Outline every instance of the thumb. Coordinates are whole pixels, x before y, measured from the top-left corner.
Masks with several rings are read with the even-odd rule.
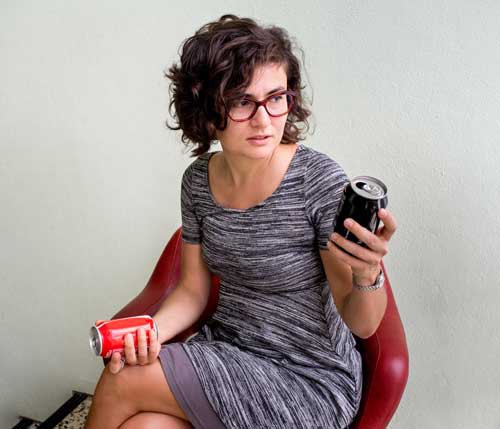
[[[118,352],[114,352],[112,355],[110,362],[108,363],[108,367],[109,371],[113,374],[117,374],[123,367],[122,361],[121,358],[121,354]]]

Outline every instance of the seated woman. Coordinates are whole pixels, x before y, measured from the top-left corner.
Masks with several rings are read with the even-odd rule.
[[[124,358],[116,352],[99,380],[86,425],[87,429],[188,428],[348,428],[359,408],[362,385],[362,365],[353,334],[365,339],[377,329],[386,307],[386,291],[380,285],[380,264],[397,225],[388,210],[378,211],[384,225],[374,234],[348,218],[344,225],[369,247],[365,248],[331,233],[342,191],[348,179],[341,166],[330,157],[299,143],[310,113],[303,102],[300,65],[286,31],[277,27],[263,27],[250,19],[228,15],[204,26],[184,43],[179,64],[169,69],[173,106],[183,142],[194,145],[195,158],[182,177],[182,279],[154,317],[159,328],[159,339],[152,332],[148,350],[145,331],[139,333],[138,351],[127,336]],[[160,345],[193,324],[204,310],[210,291],[210,272],[221,278],[219,302],[214,314],[197,335],[183,343]],[[208,152],[214,142],[219,141],[222,151]]]

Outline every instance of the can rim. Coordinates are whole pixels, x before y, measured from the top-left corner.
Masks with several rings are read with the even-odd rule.
[[[350,181],[351,187],[356,194],[364,198],[376,201],[385,198],[387,195],[387,188],[385,184],[380,180],[374,177],[370,176],[356,176]],[[359,189],[355,184],[361,181],[367,182],[373,184],[374,184],[380,187],[384,194],[377,196],[371,195],[367,192],[363,192],[359,190]]]
[[[102,336],[99,330],[95,325],[91,327],[90,332],[89,341],[89,345],[91,349],[95,354],[96,356],[100,356],[100,355],[102,351]],[[96,336],[99,341],[98,349],[96,346],[95,348],[95,341],[92,340],[95,338],[96,338]]]

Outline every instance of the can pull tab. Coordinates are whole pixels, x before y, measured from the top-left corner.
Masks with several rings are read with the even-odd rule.
[[[102,323],[103,322],[105,321],[102,320],[96,320],[95,323],[96,326]]]

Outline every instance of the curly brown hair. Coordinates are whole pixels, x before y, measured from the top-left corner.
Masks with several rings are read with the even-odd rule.
[[[203,26],[191,37],[185,40],[181,47],[180,65],[173,64],[165,75],[171,81],[169,87],[170,96],[169,113],[178,122],[176,126],[165,125],[172,130],[182,130],[182,142],[189,146],[193,145],[192,156],[198,156],[208,151],[216,138],[216,130],[223,130],[227,127],[226,100],[241,96],[249,85],[256,67],[267,64],[279,64],[285,67],[288,89],[296,93],[294,104],[287,118],[281,143],[295,143],[305,138],[301,135],[310,128],[307,119],[311,113],[303,102],[300,67],[300,63],[293,50],[303,51],[294,45],[285,29],[276,26],[264,27],[249,18],[240,18],[234,15],[224,15],[217,21],[211,22]],[[172,107],[176,109],[172,115]]]

